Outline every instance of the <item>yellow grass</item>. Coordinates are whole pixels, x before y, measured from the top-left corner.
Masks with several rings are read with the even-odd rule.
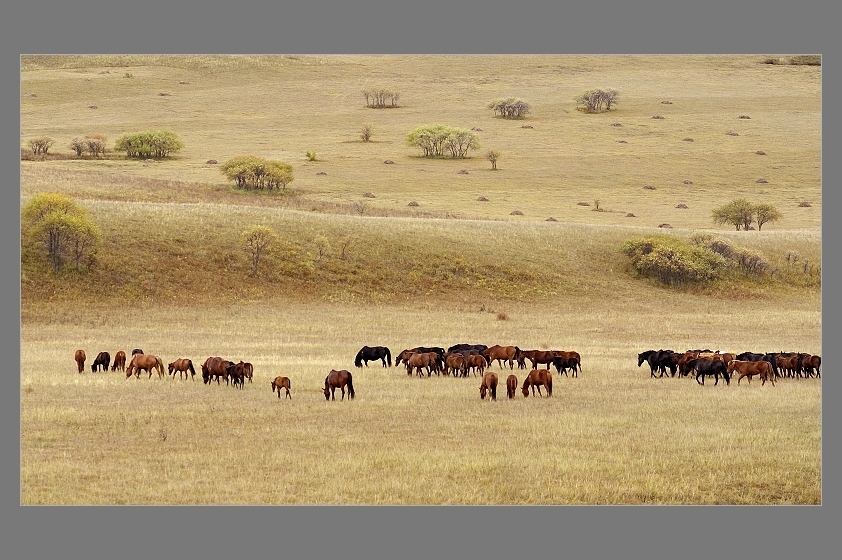
[[[52,275],[34,247],[22,247],[21,504],[458,504],[821,503],[821,380],[782,380],[778,386],[701,386],[689,379],[653,379],[635,360],[646,349],[707,347],[724,351],[800,351],[821,354],[821,67],[762,64],[762,57],[464,57],[460,56],[122,57],[25,57],[21,74],[21,139],[51,135],[62,153],[73,136],[103,132],[111,142],[124,132],[166,127],[178,133],[187,147],[171,160],[149,163],[122,159],[22,161],[21,202],[42,191],[71,193],[103,229],[104,243],[92,272]],[[479,379],[411,378],[396,368],[353,368],[353,357],[362,345],[387,345],[395,353],[419,345],[447,346],[461,342],[578,350],[585,368],[578,379],[555,376],[554,397],[507,400],[502,386],[496,403],[479,400]],[[762,253],[779,270],[775,279],[726,278],[709,286],[669,290],[631,275],[618,247],[633,235],[667,234],[685,238],[702,229]],[[172,360],[188,356],[197,366],[212,354],[255,363],[255,380],[242,391],[188,381],[89,372],[95,353],[136,347]],[[503,153],[495,173],[479,151],[467,160],[424,160],[402,141],[414,126],[435,123],[479,129],[481,143]],[[235,191],[209,161],[247,154],[288,161],[296,178],[283,196],[249,195]],[[784,218],[758,232],[735,232],[712,225],[711,209],[739,196],[777,206]],[[259,222],[278,231],[282,242],[254,279],[238,241],[241,230]],[[618,110],[596,116],[577,112],[572,97],[593,86],[620,90]],[[319,387],[330,368],[354,372],[356,400],[326,403]],[[523,97],[534,109],[523,122],[494,118],[486,103],[503,96]],[[380,85],[401,91],[400,109],[365,109],[362,90]],[[291,377],[293,400],[278,400],[268,385],[277,374]],[[88,372],[78,375],[71,357],[78,347],[88,353]],[[373,143],[359,142],[359,127],[373,122]],[[577,204],[598,200],[604,213]]]

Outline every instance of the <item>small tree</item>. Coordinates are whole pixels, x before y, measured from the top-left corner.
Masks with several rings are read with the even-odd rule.
[[[575,99],[581,110],[587,113],[599,113],[610,110],[612,105],[617,104],[618,100],[618,92],[613,89],[591,89],[579,95]]]
[[[254,156],[237,156],[221,164],[220,170],[228,179],[236,182],[237,187],[245,190],[258,189],[266,189],[270,191],[277,187],[283,190],[293,179],[293,170],[291,165],[281,161],[268,160]]]
[[[498,150],[493,149],[489,149],[486,153],[486,159],[491,162],[492,166],[492,170],[497,170],[497,162],[501,154]]]
[[[360,135],[363,142],[369,142],[372,136],[372,125],[368,123],[362,126]]]
[[[106,147],[107,137],[102,134],[91,134],[85,136],[85,143],[87,150],[92,156],[97,157],[106,153]]]
[[[475,133],[467,129],[451,127],[439,124],[434,125],[421,125],[406,135],[406,144],[422,148],[425,157],[441,157],[448,153],[454,158],[466,158],[470,149],[480,149],[479,139]]]
[[[529,103],[521,99],[512,97],[504,99],[502,98],[491,101],[486,107],[492,109],[495,115],[498,115],[503,118],[516,119],[523,118],[530,113],[531,107]]]
[[[744,199],[736,199],[726,205],[716,208],[712,212],[712,218],[714,223],[722,225],[727,224],[733,225],[738,232],[742,227],[747,231],[754,220],[754,207],[751,203]]]
[[[91,220],[86,209],[79,207],[71,197],[56,193],[43,193],[32,198],[22,210],[22,239],[43,246],[55,272],[59,271],[67,258],[73,259],[78,270],[85,257],[92,257],[102,238],[99,228]]]
[[[70,142],[69,146],[75,153],[77,157],[82,157],[83,153],[86,148],[86,144],[83,138],[78,137],[74,137]]]
[[[245,250],[250,254],[252,265],[250,276],[255,276],[257,272],[260,260],[268,251],[273,243],[277,242],[278,238],[277,234],[269,227],[258,225],[243,231],[241,234],[241,241]]]
[[[45,136],[42,137],[34,138],[28,141],[29,146],[35,156],[40,154],[47,155],[49,148],[54,144],[54,140],[52,138]]]
[[[783,216],[774,206],[763,203],[754,206],[754,211],[755,219],[758,225],[758,232],[765,223],[779,221]]]
[[[117,139],[114,149],[118,151],[126,151],[127,157],[144,159],[151,158],[164,158],[183,148],[184,144],[174,132],[165,130],[157,130],[126,134]]]

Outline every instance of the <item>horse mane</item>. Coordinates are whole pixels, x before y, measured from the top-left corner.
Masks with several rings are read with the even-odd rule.
[[[363,347],[363,348],[359,350],[355,358],[355,362],[354,363],[355,367],[362,367],[362,357],[364,350],[368,347]]]

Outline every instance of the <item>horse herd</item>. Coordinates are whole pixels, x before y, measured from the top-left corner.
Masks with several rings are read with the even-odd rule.
[[[662,350],[648,350],[638,354],[638,367],[646,363],[650,366],[650,377],[655,377],[657,371],[662,378],[669,369],[670,377],[683,377],[695,373],[696,382],[703,385],[705,376],[714,376],[717,386],[720,374],[729,386],[732,374],[738,374],[738,385],[743,377],[747,377],[749,384],[753,376],[759,376],[764,386],[767,380],[774,386],[776,379],[784,377],[796,378],[821,377],[821,356],[804,353],[788,352],[772,352],[764,353],[744,352],[739,354],[727,353],[705,349],[688,350],[683,353],[660,349]]]

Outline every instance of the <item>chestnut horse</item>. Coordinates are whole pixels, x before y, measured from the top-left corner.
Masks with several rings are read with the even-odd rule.
[[[349,400],[355,398],[355,394],[352,382],[352,374],[346,370],[331,370],[325,379],[324,393],[326,400],[335,400],[335,389],[340,388],[342,393],[341,400],[344,400],[346,384],[348,389]]]
[[[468,354],[465,358],[465,368],[464,373],[467,377],[468,372],[473,368],[475,374],[483,375],[487,362],[485,357],[480,354]]]
[[[508,362],[510,369],[514,368],[514,362],[518,357],[520,353],[520,349],[516,346],[506,346],[494,345],[482,351],[481,353],[486,359],[488,366],[491,366],[493,361],[497,359],[499,367],[503,367],[503,362]]]
[[[80,349],[75,352],[74,358],[77,364],[78,369],[78,373],[84,373],[84,363],[86,359],[86,355],[84,351]]]
[[[126,367],[126,355],[124,351],[120,350],[115,355],[114,361],[111,367],[111,371],[113,372],[119,369],[119,370],[124,372]]]
[[[537,388],[539,396],[541,396],[541,385],[547,388],[547,397],[552,397],[552,375],[550,371],[546,369],[536,370],[538,369],[533,369],[526,378],[522,386],[522,393],[525,397],[529,397],[529,389],[531,386],[533,397]]]
[[[481,399],[485,399],[486,393],[490,391],[490,400],[496,401],[496,391],[498,383],[498,376],[493,372],[488,372],[484,373],[479,390],[480,390]]]
[[[168,365],[169,374],[173,376],[173,380],[176,372],[178,372],[180,377],[186,380],[189,372],[191,379],[195,380],[195,370],[191,360],[189,359],[178,359]]]
[[[281,397],[281,388],[284,388],[286,391],[286,397],[291,399],[290,388],[291,386],[289,378],[284,376],[277,376],[271,383],[273,393],[277,391],[278,396],[279,400]]]
[[[243,370],[245,378],[248,379],[249,383],[253,383],[253,364],[249,363],[250,362],[245,362],[243,365]]]
[[[536,350],[530,350],[526,351],[521,351],[520,356],[529,359],[531,362],[534,370],[538,365],[545,364],[549,367],[552,363],[555,356],[555,352],[551,350],[546,351]],[[519,368],[522,360],[518,360]]]
[[[427,368],[427,377],[431,376],[432,371],[436,371],[438,376],[438,355],[434,352],[430,352],[426,353],[414,353],[404,360],[406,364],[407,374],[411,376],[414,369],[419,377],[423,377],[423,369]]]
[[[759,375],[762,381],[763,386],[768,379],[774,387],[775,383],[774,374],[771,363],[762,360],[754,362],[748,361],[731,360],[727,364],[727,371],[730,375],[735,371],[739,374],[738,379],[738,386],[743,377],[748,377],[749,384],[754,375]]]
[[[507,377],[506,385],[507,391],[507,397],[510,399],[514,399],[517,386],[518,382],[517,378],[513,373]]]
[[[227,386],[229,383],[229,367],[235,364],[229,360],[225,360],[219,357],[210,357],[202,364],[202,371],[203,383],[208,384],[215,378],[219,386],[220,382],[220,378],[224,379]]]
[[[133,373],[139,379],[141,370],[145,370],[149,372],[149,379],[152,376],[153,370],[157,370],[160,379],[165,375],[163,362],[160,357],[149,354],[138,354],[133,356],[126,370],[126,378],[130,378]]]
[[[450,353],[445,356],[444,374],[448,375],[452,373],[454,377],[463,372],[464,368],[465,360],[463,355],[458,353]]]

